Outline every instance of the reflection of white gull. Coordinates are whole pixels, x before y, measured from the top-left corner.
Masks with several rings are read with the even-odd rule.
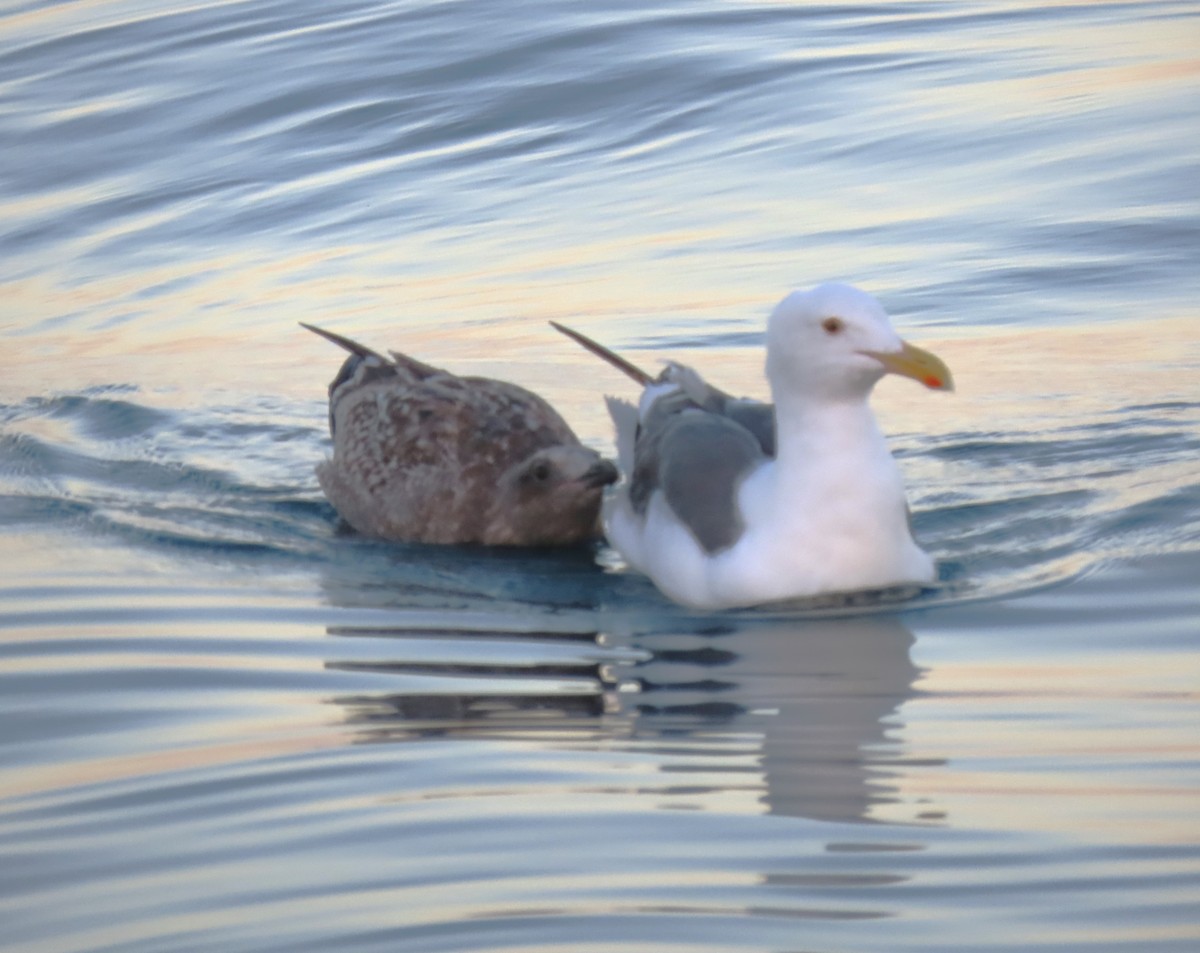
[[[868,820],[882,804],[899,804],[896,778],[901,775],[903,746],[890,735],[899,728],[898,711],[912,697],[918,672],[910,657],[913,636],[895,615],[870,615],[853,617],[803,620],[741,620],[722,632],[698,635],[683,629],[625,636],[610,634],[611,648],[637,647],[652,656],[632,669],[640,691],[620,696],[639,709],[638,737],[649,738],[662,717],[667,734],[677,746],[692,718],[698,743],[712,738],[713,751],[690,762],[661,769],[696,774],[698,764],[708,764],[731,738],[759,738],[757,771],[762,779],[762,802],[770,813],[828,821]],[[930,805],[891,807],[891,815],[907,814],[912,821]]]
[[[537,395],[510,383],[484,378],[460,377],[392,351],[390,359],[335,333],[302,325],[351,352],[329,389],[329,418],[335,453],[317,467],[317,476],[327,497],[347,524],[368,535],[413,542],[540,546],[579,543],[597,536],[597,520],[603,487],[617,480],[616,467],[582,444],[556,411]]]
[[[887,372],[911,377],[934,389],[952,389],[951,373],[937,357],[899,339],[881,305],[872,296],[844,284],[831,283],[788,295],[775,309],[768,322],[766,372],[774,400],[774,420],[768,406],[731,398],[707,384],[692,369],[671,363],[657,381],[574,332],[567,332],[645,385],[639,408],[610,399],[621,463],[629,480],[606,516],[608,539],[632,567],[648,575],[667,596],[686,606],[709,609],[751,605],[814,595],[931,582],[935,576],[933,561],[912,539],[902,479],[867,401],[874,384]]]

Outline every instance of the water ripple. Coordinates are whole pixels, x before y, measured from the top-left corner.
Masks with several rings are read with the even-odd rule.
[[[1196,401],[1195,4],[1168,2],[855,5],[673,0],[507,4],[253,0],[205,4],[112,2],[13,5],[0,14],[0,296],[0,537],[0,920],[13,953],[191,950],[782,950],[1194,950],[1200,862],[1195,835],[1200,406]],[[931,590],[700,617],[672,607],[606,549],[551,554],[386,544],[343,534],[311,471],[326,451],[324,385],[334,368],[294,322],[329,323],[451,366],[517,379],[546,393],[599,449],[612,443],[597,392],[617,384],[552,339],[544,319],[565,319],[643,361],[682,356],[739,389],[760,383],[762,317],[784,289],[842,276],[880,294],[906,335],[943,338],[961,392],[937,404],[882,386],[877,405],[910,487],[917,533],[941,563]]]

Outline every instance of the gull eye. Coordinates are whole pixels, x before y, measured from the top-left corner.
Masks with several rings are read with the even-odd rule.
[[[844,327],[842,320],[836,317],[828,317],[822,321],[821,326],[826,333],[833,335],[840,333]]]
[[[538,462],[531,471],[531,475],[536,482],[544,482],[549,478],[551,471],[550,466],[544,462]]]

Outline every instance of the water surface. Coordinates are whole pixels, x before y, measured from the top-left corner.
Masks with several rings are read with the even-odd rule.
[[[1189,3],[694,3],[225,3],[79,2],[10,4],[0,18],[0,857],[0,916],[11,951],[500,950],[602,951],[1193,950],[1200,942],[1200,703],[1200,443],[1198,11]],[[881,297],[904,335],[938,351],[956,372],[954,396],[884,381],[874,403],[907,477],[918,536],[941,563],[940,585],[907,603],[695,616],[671,607],[609,552],[519,553],[382,544],[341,534],[311,470],[326,451],[324,392],[339,355],[294,323],[307,320],[465,372],[499,375],[544,392],[592,447],[613,449],[601,393],[630,394],[628,383],[548,329],[548,318],[571,323],[647,366],[680,357],[732,391],[762,396],[761,323],[784,291],[831,277],[854,281]]]

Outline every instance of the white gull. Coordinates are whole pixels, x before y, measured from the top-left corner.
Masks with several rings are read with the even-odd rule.
[[[645,574],[672,600],[697,610],[741,607],[809,597],[932,582],[936,575],[934,561],[913,539],[902,477],[867,401],[874,384],[888,372],[912,378],[932,389],[953,390],[951,373],[938,357],[900,339],[877,299],[847,284],[829,283],[787,295],[772,312],[767,326],[766,373],[775,406],[734,398],[705,383],[692,369],[673,363],[656,380],[580,334],[558,327],[645,385],[638,407],[609,398],[625,481],[605,509],[607,539],[632,568]]]

